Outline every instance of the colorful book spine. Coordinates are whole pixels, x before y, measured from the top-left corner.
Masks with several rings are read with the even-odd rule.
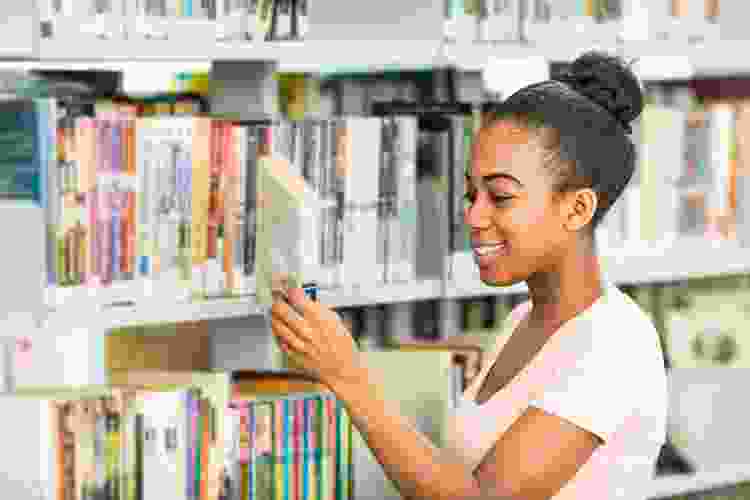
[[[185,488],[186,500],[195,500],[194,492],[195,488],[194,478],[195,470],[194,466],[195,432],[193,425],[194,406],[193,401],[193,391],[189,390],[185,392],[185,398],[184,402],[186,411],[186,424],[188,437],[185,448],[186,480]]]
[[[273,428],[274,450],[273,454],[274,462],[274,491],[273,500],[286,500],[285,495],[286,489],[284,483],[285,474],[284,459],[284,429],[285,425],[284,400],[277,400],[273,402]]]
[[[255,476],[256,470],[256,453],[257,447],[256,440],[258,436],[256,431],[257,427],[256,420],[256,405],[250,404],[246,404],[248,420],[248,433],[249,437],[248,444],[248,460],[247,489],[249,500],[255,500],[256,480]]]
[[[301,467],[302,487],[301,498],[304,500],[308,500],[310,493],[310,485],[309,480],[311,471],[310,464],[310,451],[311,447],[310,436],[312,428],[311,423],[311,410],[310,406],[311,398],[306,398],[302,401],[303,423],[303,429],[302,433],[303,437],[302,452],[302,469]]]
[[[111,258],[112,258],[110,266],[111,272],[111,280],[121,280],[121,273],[120,266],[121,260],[120,253],[122,249],[121,227],[123,217],[121,199],[121,194],[118,182],[122,169],[121,158],[121,127],[117,120],[112,120],[111,137],[111,187],[109,195],[109,199],[111,212]]]
[[[302,499],[303,481],[304,479],[302,475],[303,448],[302,444],[303,438],[304,414],[304,400],[300,398],[292,401],[294,410],[294,431],[293,464],[294,490],[293,499]]]
[[[251,472],[254,486],[251,498],[253,500],[272,500],[275,496],[275,484],[274,477],[275,471],[274,446],[274,404],[270,402],[256,402],[255,407],[256,421],[254,445],[255,467]]]
[[[294,426],[294,421],[293,402],[288,399],[282,400],[284,414],[283,427],[283,451],[284,475],[283,479],[284,487],[284,500],[294,500],[294,484],[293,461],[294,442],[293,438]]]
[[[234,276],[234,267],[235,231],[236,227],[232,220],[238,202],[237,191],[239,180],[238,164],[233,145],[233,133],[231,124],[225,123],[222,128],[221,145],[222,151],[224,180],[222,193],[223,203],[223,230],[224,240],[222,246],[222,270],[224,277],[224,287],[225,293],[230,293],[234,288],[235,283]]]

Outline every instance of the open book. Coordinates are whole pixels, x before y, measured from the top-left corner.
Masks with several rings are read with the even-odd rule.
[[[256,245],[256,298],[259,305],[268,307],[272,304],[274,292],[285,292],[287,288],[300,287],[304,281],[315,281],[317,277],[315,256],[318,200],[314,190],[309,187],[303,178],[286,159],[270,156],[259,159],[257,170],[257,203],[258,211]]]

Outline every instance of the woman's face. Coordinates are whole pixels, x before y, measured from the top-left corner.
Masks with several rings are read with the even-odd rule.
[[[479,267],[481,280],[488,285],[507,286],[527,280],[529,276],[553,264],[555,256],[564,245],[567,235],[564,229],[562,211],[553,190],[554,176],[544,164],[544,154],[529,131],[508,122],[500,121],[479,131],[473,145],[471,163],[466,177],[465,222],[469,227],[474,259]]]

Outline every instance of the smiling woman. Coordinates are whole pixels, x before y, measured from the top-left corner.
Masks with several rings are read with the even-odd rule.
[[[287,352],[326,383],[345,404],[352,420],[392,482],[407,499],[495,499],[510,500],[643,498],[666,434],[666,375],[658,334],[643,310],[615,287],[602,281],[594,240],[594,229],[628,183],[635,167],[635,149],[629,137],[630,123],[644,107],[640,87],[631,70],[616,58],[590,52],[577,59],[564,77],[524,87],[497,106],[475,139],[467,181],[465,221],[469,227],[475,260],[483,283],[502,287],[526,281],[531,300],[513,312],[493,351],[462,397],[450,423],[446,448],[440,450],[401,416],[358,354],[348,332],[334,311],[303,298],[300,289],[289,294],[290,304],[304,313],[300,318],[284,301],[274,304],[272,328]]]

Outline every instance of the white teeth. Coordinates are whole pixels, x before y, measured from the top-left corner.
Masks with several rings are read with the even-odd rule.
[[[504,246],[503,244],[498,244],[500,245],[487,246],[475,247],[474,250],[477,254],[482,255],[487,255],[499,252]]]

